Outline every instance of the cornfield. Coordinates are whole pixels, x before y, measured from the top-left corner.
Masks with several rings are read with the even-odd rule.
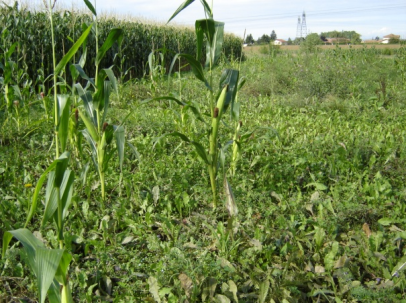
[[[148,57],[152,50],[163,49],[170,55],[166,64],[169,65],[172,57],[177,53],[196,54],[196,37],[192,28],[126,21],[106,17],[99,20],[99,33],[100,41],[104,41],[112,28],[122,28],[124,32],[124,38],[121,48],[117,45],[113,46],[105,56],[103,66],[110,66],[115,65],[115,71],[118,76],[121,71],[127,71],[126,80],[131,78],[140,77],[145,74]],[[34,12],[26,8],[19,8],[17,2],[13,6],[3,5],[0,9],[0,25],[2,29],[2,40],[0,45],[4,53],[14,43],[18,41],[18,46],[13,58],[19,69],[24,69],[26,78],[39,82],[39,75],[48,75],[52,74],[51,30],[49,26],[47,12]],[[55,37],[55,44],[59,46],[56,51],[57,60],[61,59],[80,35],[82,34],[84,26],[92,22],[91,15],[72,10],[54,11]],[[241,54],[241,39],[231,34],[225,36],[224,54],[229,57],[239,58]],[[94,35],[89,35],[87,43],[87,62],[84,69],[87,74],[94,74],[94,60],[96,51]],[[82,52],[80,50],[73,59],[75,64]],[[68,72],[65,80],[70,81]]]

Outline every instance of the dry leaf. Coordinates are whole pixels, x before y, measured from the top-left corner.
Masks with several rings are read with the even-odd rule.
[[[366,223],[364,223],[362,227],[363,230],[368,238],[370,237],[372,233],[370,229],[368,224]]]
[[[325,272],[325,268],[322,266],[316,265],[315,268],[315,273],[323,273]]]
[[[238,209],[235,200],[234,195],[232,191],[231,187],[227,180],[227,178],[224,178],[224,190],[226,194],[226,207],[231,217],[236,216],[238,213]]]
[[[190,291],[192,290],[193,286],[193,282],[190,277],[183,273],[181,273],[178,277],[181,283],[181,286],[184,290],[187,297],[190,297]]]

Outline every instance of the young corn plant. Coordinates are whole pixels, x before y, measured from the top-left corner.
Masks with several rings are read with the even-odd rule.
[[[68,269],[72,256],[64,247],[64,223],[68,214],[68,209],[71,203],[73,189],[74,173],[67,168],[69,160],[69,153],[65,152],[57,159],[53,162],[41,176],[36,186],[33,196],[31,205],[24,228],[5,232],[3,237],[2,256],[5,259],[7,249],[12,238],[14,237],[23,244],[23,249],[27,257],[29,264],[37,279],[37,285],[39,292],[39,301],[44,303],[48,293],[48,302],[73,302],[68,279]],[[56,226],[57,236],[59,244],[59,248],[48,248],[26,228],[36,211],[39,193],[48,176],[48,180],[46,188],[45,209],[42,220],[41,227],[50,221],[54,221]]]
[[[88,81],[84,89],[79,82],[74,85],[76,91],[82,100],[84,105],[84,111],[79,108],[78,112],[86,127],[82,132],[90,147],[94,164],[99,175],[102,199],[104,201],[106,196],[105,183],[105,173],[107,170],[109,161],[112,157],[115,149],[117,149],[121,170],[124,158],[124,151],[125,135],[123,125],[115,126],[111,125],[106,122],[106,118],[109,106],[109,101],[112,90],[118,92],[118,84],[113,72],[112,67],[105,69],[99,70],[99,65],[106,53],[116,42],[120,45],[123,38],[123,30],[118,28],[113,28],[100,48],[98,46],[97,14],[95,8],[89,1],[85,0],[85,2],[95,18],[96,56],[95,61],[96,73],[93,79],[86,75],[80,64],[74,64],[75,68],[83,79]],[[116,143],[115,148],[112,143],[114,136]]]
[[[221,55],[223,42],[224,28],[224,23],[213,20],[213,13],[212,9],[205,0],[200,0],[203,5],[207,18],[195,21],[195,31],[197,39],[197,53],[196,58],[188,54],[178,53],[174,58],[171,65],[170,72],[178,58],[184,58],[189,64],[195,77],[199,80],[203,82],[208,92],[208,106],[210,118],[207,124],[209,125],[208,134],[208,146],[201,142],[194,141],[190,139],[184,134],[178,132],[174,132],[166,135],[178,136],[183,140],[193,145],[197,153],[206,165],[208,170],[213,198],[213,208],[216,208],[218,199],[217,177],[221,161],[224,167],[224,151],[221,147],[219,136],[219,129],[226,110],[231,106],[231,112],[234,112],[234,103],[238,89],[239,75],[239,71],[234,69],[227,69],[223,71],[217,91],[213,83],[213,71]],[[192,0],[187,0],[178,8],[169,20],[169,22],[194,1]],[[163,99],[172,100],[183,106],[190,105],[172,96],[156,98],[152,100],[161,100]],[[206,59],[204,64],[201,63],[203,58],[202,49],[204,41],[206,41]],[[196,116],[203,120],[203,116],[195,106],[192,109]],[[206,77],[205,68],[208,73],[208,78]]]
[[[56,158],[59,158],[59,143],[63,152],[66,148],[67,138],[66,134],[68,130],[70,103],[70,99],[68,95],[62,95],[58,94],[58,84],[57,80],[59,75],[63,72],[66,66],[81,46],[86,40],[92,28],[92,24],[87,27],[77,41],[73,45],[70,50],[66,53],[60,62],[56,65],[56,56],[54,32],[53,11],[56,0],[50,0],[47,2],[44,0],[44,4],[48,12],[48,16],[50,21],[53,65],[53,85],[54,107],[55,142],[56,148]]]

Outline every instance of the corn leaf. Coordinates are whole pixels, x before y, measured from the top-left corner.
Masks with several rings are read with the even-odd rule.
[[[110,101],[109,103],[111,92],[111,88],[112,86],[110,81],[104,81],[103,84],[103,95],[102,104],[99,104],[99,107],[103,106],[103,111],[102,124],[105,121],[109,106]]]
[[[92,24],[88,26],[88,27],[82,34],[76,42],[57,65],[54,72],[57,75],[59,75],[66,65],[71,59],[75,54],[87,38],[87,37],[91,30],[93,24]]]
[[[84,123],[85,123],[86,129],[91,137],[95,142],[97,142],[99,141],[99,137],[95,124],[93,124],[91,120],[79,110],[79,114]]]
[[[215,21],[211,19],[203,19],[195,21],[195,29],[197,40],[197,59],[200,63],[202,56],[202,48],[205,37],[206,39],[206,60],[205,67],[213,68],[216,64],[221,55],[223,43],[224,35],[224,23],[222,22]]]
[[[168,23],[174,18],[183,10],[187,7],[192,3],[195,1],[193,0],[186,0],[185,2],[181,4],[175,12],[169,19],[167,22]]]
[[[81,131],[83,135],[89,144],[91,149],[92,155],[92,159],[96,168],[97,171],[98,169],[97,152],[96,142],[99,142],[93,139],[88,130],[89,129],[85,129]]]
[[[191,144],[194,146],[197,153],[206,164],[209,165],[210,162],[209,161],[207,153],[204,147],[200,143],[193,141],[191,141]]]
[[[174,18],[183,10],[187,7],[192,3],[195,1],[193,0],[186,0],[186,1],[179,6],[179,7],[167,22],[168,23]],[[200,0],[204,8],[205,12],[208,17],[209,18],[213,18],[213,15],[212,10],[206,1],[207,0]]]
[[[226,194],[226,202],[225,204],[230,216],[230,217],[237,216],[238,212],[238,209],[236,204],[234,195],[231,187],[226,177],[224,179],[224,190]]]
[[[70,102],[69,95],[59,95],[57,96],[58,106],[58,116],[59,125],[57,126],[58,132],[58,137],[60,141],[62,151],[66,151],[66,145],[68,137],[69,120],[70,116]]]
[[[212,89],[209,84],[204,75],[204,72],[202,66],[199,61],[198,61],[192,56],[188,54],[178,54],[174,56],[182,57],[187,60],[187,61],[190,65],[192,69],[192,71],[197,79],[205,83],[206,87],[212,90]]]
[[[80,98],[83,100],[85,109],[88,115],[92,120],[94,125],[97,125],[97,117],[96,113],[94,109],[93,102],[92,93],[86,90],[87,91],[85,91],[80,83],[78,83],[74,85],[78,93]]]
[[[116,141],[116,145],[119,158],[120,169],[122,172],[122,167],[124,159],[125,138],[125,134],[124,127],[122,126],[115,126],[114,129],[114,134]]]
[[[6,232],[5,236],[7,235],[8,242],[6,244],[3,238],[3,251],[5,251],[5,243],[8,247],[9,240],[11,235],[18,239],[23,245],[28,257],[29,264],[37,278],[37,286],[40,293],[39,300],[41,303],[45,302],[46,295],[54,279],[55,274],[59,266],[60,261],[65,250],[55,249],[47,249],[42,242],[35,237],[27,228],[15,230]]]
[[[55,173],[54,186],[57,187],[61,187],[62,182],[65,174],[65,172],[67,169],[68,164],[69,160],[69,152],[64,152],[58,159],[58,160],[56,163],[55,169]]]
[[[99,50],[96,57],[96,65],[99,65],[106,53],[113,45],[113,44],[119,40],[121,40],[124,33],[123,29],[117,28],[113,28],[110,32],[107,38],[100,49]]]
[[[113,87],[114,92],[118,94],[119,92],[118,83],[117,79],[114,74],[113,69],[112,71],[113,66],[107,69],[103,69],[103,70],[106,74],[110,82],[112,87]]]
[[[84,0],[84,1],[86,5],[93,14],[95,16],[97,16],[96,10],[95,9],[91,2],[88,0]]]
[[[68,269],[69,265],[72,259],[72,255],[69,252],[65,251],[64,251],[56,273],[55,275],[55,279],[61,284],[65,285],[69,282],[67,281]]]
[[[70,66],[76,69],[76,70],[82,78],[88,81],[94,86],[95,86],[94,80],[88,77],[88,76],[83,69],[83,67],[80,63],[78,64],[73,64]],[[79,83],[78,85],[80,85]]]
[[[228,85],[228,88],[226,94],[226,98],[223,111],[225,112],[230,104],[231,106],[231,112],[233,115],[233,111],[234,103],[235,102],[238,89],[239,75],[239,71],[237,70],[231,69],[228,69],[224,70],[221,76],[219,86],[221,90],[224,86]]]
[[[37,201],[39,193],[45,180],[48,175],[48,173],[54,169],[60,161],[65,161],[65,157],[66,158],[68,153],[64,152],[58,159],[54,160],[41,176],[35,188],[33,196],[32,201],[25,225],[23,226],[26,227],[33,216],[36,210],[37,206]]]
[[[142,104],[151,102],[152,101],[169,100],[174,101],[178,104],[182,106],[185,106],[186,104],[180,100],[172,96],[161,96],[163,97],[158,97],[146,99],[141,102]]]

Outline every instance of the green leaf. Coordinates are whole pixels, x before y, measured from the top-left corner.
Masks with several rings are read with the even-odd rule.
[[[182,106],[186,105],[187,104],[178,99],[174,97],[170,96],[161,96],[163,97],[158,97],[146,99],[141,102],[143,104],[148,103],[152,101],[156,101],[167,100],[175,101],[178,104]]]
[[[74,67],[79,74],[82,78],[88,81],[94,86],[95,86],[94,80],[88,77],[84,70],[83,71],[83,66],[80,64],[72,64],[71,67]],[[74,86],[79,85],[81,84],[77,84]]]
[[[215,302],[218,303],[231,303],[231,300],[227,297],[224,295],[220,294],[216,294],[215,299],[216,299]]]
[[[103,91],[103,96],[102,103],[99,104],[99,108],[101,108],[102,106],[103,111],[103,115],[101,123],[104,123],[106,119],[107,114],[110,102],[111,86],[111,82],[109,81],[104,81],[103,86],[104,86]]]
[[[82,130],[82,133],[85,138],[90,146],[92,154],[92,159],[94,163],[96,170],[98,170],[98,166],[97,151],[96,141],[93,139],[88,130],[89,129],[86,129]]]
[[[68,137],[69,120],[70,116],[70,100],[69,95],[57,95],[58,107],[58,116],[59,125],[57,126],[58,132],[58,137],[60,141],[62,151],[66,151],[66,144]]]
[[[202,57],[202,49],[204,38],[206,38],[206,60],[205,67],[213,68],[216,64],[221,55],[222,51],[224,35],[224,23],[222,22],[215,21],[211,19],[203,19],[195,21],[195,30],[197,38],[197,60],[200,61]]]
[[[75,54],[77,51],[87,38],[87,37],[91,30],[93,24],[91,24],[82,34],[77,41],[65,55],[56,67],[54,73],[57,75],[59,75],[66,65],[71,59]]]
[[[99,142],[100,137],[99,136],[96,127],[89,118],[85,115],[79,110],[79,114],[81,118],[85,124],[87,130],[90,135],[95,142]]]
[[[67,278],[69,265],[72,259],[72,255],[68,252],[65,250],[63,254],[56,273],[55,275],[55,279],[61,284],[66,285],[68,282]]]
[[[43,184],[47,177],[49,172],[56,168],[57,164],[61,161],[65,161],[65,158],[67,158],[67,153],[63,153],[58,159],[54,160],[41,176],[35,188],[33,196],[32,201],[25,225],[23,226],[26,227],[33,216],[36,210],[37,206],[37,202],[38,196]]]
[[[14,52],[17,46],[18,46],[18,42],[14,42],[8,49],[5,55],[5,59],[7,60],[11,59],[10,58]]]
[[[259,286],[259,297],[258,299],[260,303],[264,303],[268,294],[270,283],[268,279],[266,279],[260,283]]]
[[[331,270],[334,266],[334,260],[338,252],[339,248],[339,243],[336,241],[334,241],[332,245],[331,249],[328,254],[324,257],[324,261],[325,269],[327,270]]]
[[[118,28],[113,28],[110,32],[107,38],[100,49],[99,49],[97,54],[96,57],[96,65],[99,65],[101,61],[105,55],[108,50],[112,47],[114,43],[120,39],[122,39],[123,34],[124,36],[124,32],[122,29]]]
[[[65,172],[67,169],[68,164],[69,160],[69,152],[65,152],[57,159],[55,169],[55,175],[54,186],[57,187],[61,187],[62,182],[64,177]]]
[[[42,242],[35,237],[28,229],[25,228],[7,232],[4,234],[10,234],[16,238],[22,243],[27,254],[30,266],[37,278],[37,286],[40,293],[40,302],[42,303],[45,301],[46,295],[53,281],[56,272],[59,266],[60,261],[65,250],[57,249],[47,249]]]
[[[188,63],[190,64],[192,71],[197,79],[205,83],[206,87],[211,90],[213,90],[212,89],[209,84],[204,75],[204,72],[202,66],[199,61],[198,61],[192,56],[188,54],[178,54],[175,56],[181,57],[187,60]]]
[[[228,88],[226,94],[226,99],[224,105],[224,112],[225,112],[230,104],[231,104],[231,112],[233,115],[233,109],[238,89],[239,74],[238,70],[231,69],[227,69],[223,71],[223,72],[220,79],[220,83],[219,85],[220,91],[224,86],[228,85]]]
[[[204,162],[208,165],[210,164],[207,153],[205,149],[200,143],[193,141],[191,141],[191,144],[194,146],[197,153]]]
[[[175,12],[169,19],[167,22],[168,23],[174,18],[183,10],[187,7],[192,3],[195,1],[193,0],[186,0],[185,2],[181,4]]]
[[[315,182],[313,182],[308,184],[304,187],[308,187],[313,186],[318,190],[322,190],[323,191],[328,189],[328,187],[321,183]]]
[[[212,19],[213,18],[213,14],[212,10],[209,5],[206,1],[207,0],[200,0],[205,10],[205,12],[207,15],[207,17]]]
[[[122,172],[122,168],[124,159],[125,137],[125,131],[123,126],[115,126],[114,129],[115,129],[114,134],[116,142],[117,150],[119,159],[120,169]]]
[[[45,302],[46,295],[48,290],[52,283],[56,272],[59,266],[60,261],[62,257],[64,250],[58,249],[37,248],[35,258],[37,282],[38,289],[40,290],[40,299],[41,303]]]
[[[378,223],[384,226],[388,226],[393,223],[394,220],[390,218],[382,218],[378,220]]]
[[[114,74],[113,69],[112,71],[113,66],[107,69],[103,69],[103,70],[106,74],[113,88],[114,92],[118,94],[119,92],[118,83],[117,79]]]
[[[95,9],[91,2],[88,0],[84,0],[84,1],[86,5],[95,17],[96,16],[97,16],[96,10]]]
[[[92,93],[86,90],[87,91],[85,91],[80,83],[78,83],[74,85],[74,86],[78,93],[80,98],[83,100],[85,109],[88,115],[92,120],[94,125],[97,125],[97,115],[94,109],[93,102]]]

